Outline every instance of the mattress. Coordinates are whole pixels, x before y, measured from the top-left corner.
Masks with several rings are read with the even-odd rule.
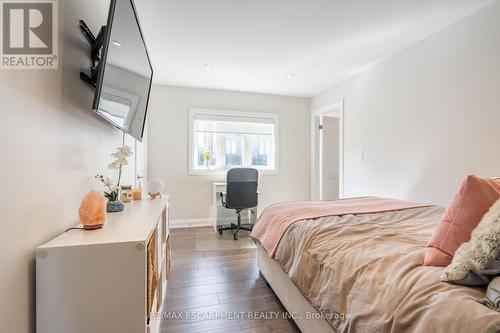
[[[274,254],[274,259],[315,309],[316,308],[337,332],[500,332],[500,314],[476,302],[485,294],[485,289],[460,286],[440,282],[439,277],[444,268],[422,266],[427,242],[444,212],[443,208],[433,206],[381,213],[333,216],[295,222],[287,229]]]

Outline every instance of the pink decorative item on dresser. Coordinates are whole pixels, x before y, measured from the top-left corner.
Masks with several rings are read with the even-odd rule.
[[[91,191],[84,197],[80,206],[79,211],[79,215],[80,221],[86,230],[90,230],[102,228],[105,222],[106,218],[106,209],[107,201],[104,196],[102,192],[98,191]]]
[[[491,179],[474,176],[469,176],[462,184],[460,189],[449,205],[442,219],[434,231],[433,235],[428,244],[428,248],[424,260],[424,265],[431,266],[446,266],[450,264],[456,251],[461,244],[470,240],[471,234],[474,229],[479,223],[488,210],[500,197],[500,180],[496,179]]]
[[[148,184],[148,194],[150,195],[151,199],[161,198],[161,193],[164,188],[164,184],[162,180],[160,179],[151,179]]]

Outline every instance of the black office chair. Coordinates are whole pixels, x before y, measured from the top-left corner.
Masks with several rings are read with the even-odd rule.
[[[231,209],[235,209],[237,214],[237,224],[231,223],[231,225],[227,227],[219,227],[218,230],[220,235],[222,235],[224,230],[234,230],[233,234],[234,240],[238,240],[238,231],[241,230],[251,231],[253,226],[252,224],[241,224],[241,213],[243,210],[255,208],[258,203],[258,193],[257,189],[258,183],[258,172],[256,169],[248,168],[236,168],[228,170],[227,177],[226,193],[221,193],[222,205],[226,208]]]

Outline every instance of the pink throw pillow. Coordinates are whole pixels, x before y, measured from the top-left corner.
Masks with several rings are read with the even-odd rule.
[[[468,176],[466,180],[463,182],[459,191],[455,196],[435,230],[431,239],[428,244],[428,248],[424,260],[424,265],[431,266],[446,266],[450,264],[455,252],[461,244],[470,240],[471,233],[491,206],[500,198],[500,180],[487,179],[474,176]]]

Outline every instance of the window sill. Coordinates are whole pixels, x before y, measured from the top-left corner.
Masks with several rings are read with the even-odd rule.
[[[217,176],[226,175],[228,170],[231,170],[229,169],[197,169],[193,169],[189,171],[189,175],[192,176]],[[264,169],[260,169],[256,168],[257,172],[258,171],[259,175],[275,175],[279,174],[279,170],[277,169],[272,170]]]

